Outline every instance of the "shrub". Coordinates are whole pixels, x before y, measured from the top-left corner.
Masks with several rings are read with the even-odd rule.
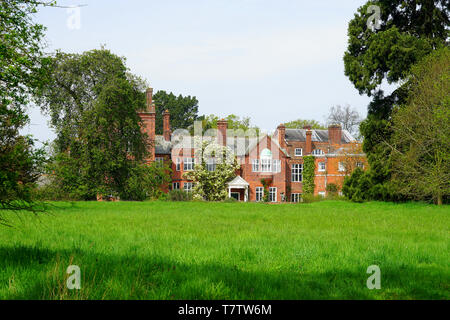
[[[184,191],[185,190],[172,190],[168,193],[167,200],[170,201],[191,201],[192,199],[192,193]]]
[[[303,194],[301,203],[310,203],[322,201],[325,199],[323,197],[319,195],[307,194]]]
[[[327,184],[326,190],[328,193],[335,194],[338,192],[338,187],[337,185],[333,183],[328,183],[330,184]]]

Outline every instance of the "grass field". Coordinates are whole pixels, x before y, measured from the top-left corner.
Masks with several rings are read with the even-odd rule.
[[[311,204],[275,205],[248,203],[149,202],[139,203],[118,202],[114,203],[56,203],[48,213],[37,218],[29,214],[18,216],[9,213],[6,217],[14,224],[14,228],[0,227],[0,299],[450,299],[449,207],[420,204],[367,203],[357,204],[340,201],[325,201]],[[66,287],[66,270],[69,265],[79,265],[82,275],[81,290],[70,291]],[[378,265],[381,270],[381,290],[370,290],[366,287],[367,269],[371,265]]]

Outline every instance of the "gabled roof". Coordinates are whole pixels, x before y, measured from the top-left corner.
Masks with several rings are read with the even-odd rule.
[[[236,176],[233,180],[228,183],[228,186],[233,186],[242,187],[249,186],[249,183],[240,176]]]

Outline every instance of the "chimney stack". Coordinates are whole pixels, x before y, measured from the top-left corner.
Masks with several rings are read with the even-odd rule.
[[[285,137],[286,128],[284,124],[280,124],[277,129],[278,131],[278,142],[281,148],[286,148],[286,144]]]
[[[170,141],[171,137],[170,120],[170,114],[169,109],[168,111],[167,108],[163,114],[163,134],[165,141]]]
[[[311,154],[312,150],[312,131],[308,129],[306,132],[306,155],[307,155]]]
[[[152,100],[153,89],[149,87],[146,91],[146,110],[137,113],[141,119],[143,127],[141,128],[143,133],[146,133],[148,137],[148,141],[150,150],[150,161],[153,161],[155,157],[155,129],[156,117],[155,106]]]
[[[217,134],[218,144],[222,146],[226,146],[227,144],[227,133],[228,123],[226,120],[222,119],[217,122]]]
[[[342,136],[342,127],[338,124],[333,124],[335,125],[330,125],[328,128],[329,143],[332,144],[341,144]]]

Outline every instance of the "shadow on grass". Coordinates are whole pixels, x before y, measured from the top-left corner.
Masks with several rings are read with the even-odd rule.
[[[382,280],[382,290],[370,290],[366,288],[367,275],[364,268],[354,271],[336,269],[336,272],[302,272],[302,270],[265,271],[249,269],[217,263],[180,263],[166,257],[152,256],[139,256],[131,253],[127,256],[96,254],[90,251],[49,250],[22,246],[17,248],[11,247],[0,247],[0,274],[6,270],[14,270],[17,290],[8,290],[4,283],[0,283],[0,299],[194,299],[375,299],[448,299],[448,278],[436,276],[436,271],[431,268],[398,267],[392,268]],[[72,264],[80,266],[82,274],[81,290],[68,290],[66,286],[66,268]],[[434,274],[434,279],[429,277]]]

